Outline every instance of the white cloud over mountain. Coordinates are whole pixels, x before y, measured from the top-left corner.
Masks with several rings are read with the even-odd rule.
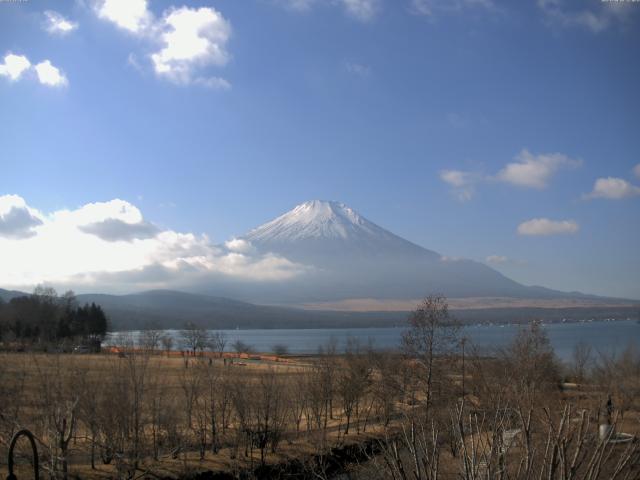
[[[243,281],[262,282],[289,279],[305,271],[305,267],[278,256],[270,254],[258,255],[244,239],[242,245],[233,241],[222,247],[214,246],[207,236],[180,232],[161,228],[145,220],[140,210],[131,203],[117,199],[105,202],[90,203],[74,209],[63,209],[46,214],[28,206],[24,199],[16,195],[0,196],[0,262],[3,266],[0,272],[0,283],[3,287],[28,288],[43,282],[59,285],[90,286],[103,289],[118,288],[153,288],[200,282],[222,277]]]
[[[212,66],[222,67],[229,61],[230,55],[227,46],[232,30],[230,23],[220,12],[211,7],[192,8],[188,6],[167,8],[160,17],[156,17],[150,9],[148,0],[100,0],[94,7],[99,18],[110,22],[134,35],[147,40],[151,51],[148,56],[152,69],[158,76],[180,85],[196,84],[215,89],[227,89],[232,85],[225,79],[201,72]],[[140,65],[136,60],[135,65],[140,69]]]
[[[579,229],[578,223],[572,220],[565,220],[557,221],[544,218],[535,218],[521,223],[517,228],[518,234],[528,236],[544,236],[568,234],[576,234]]]
[[[509,258],[505,256],[501,255],[489,255],[485,259],[487,263],[494,264],[504,264],[509,262]]]

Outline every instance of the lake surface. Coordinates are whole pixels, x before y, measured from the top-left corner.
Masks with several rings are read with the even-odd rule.
[[[270,352],[276,344],[286,345],[290,353],[303,354],[316,353],[319,346],[327,344],[332,338],[337,341],[339,349],[343,349],[348,337],[354,337],[365,343],[371,341],[376,349],[395,349],[399,347],[404,328],[354,328],[352,329],[269,329],[223,330],[227,338],[227,349],[230,350],[233,342],[239,340],[249,345],[257,352]],[[541,326],[547,333],[558,357],[565,360],[570,359],[575,345],[580,342],[589,344],[595,353],[600,352],[608,354],[622,352],[631,342],[640,345],[640,324],[635,320],[618,320],[616,321],[600,321],[545,324]],[[506,346],[514,337],[521,327],[517,325],[476,325],[463,327],[461,332],[472,344],[485,351]],[[180,349],[180,330],[167,330],[163,333],[174,337],[174,348]],[[132,336],[134,340],[140,335],[139,331],[121,332]],[[114,341],[120,332],[115,332],[107,339],[107,343]]]

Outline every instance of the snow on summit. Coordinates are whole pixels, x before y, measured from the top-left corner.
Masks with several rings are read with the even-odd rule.
[[[281,216],[250,231],[244,238],[263,251],[270,251],[292,256],[298,260],[310,260],[320,254],[329,255],[373,254],[377,255],[390,254],[426,254],[439,257],[438,255],[397,236],[372,222],[341,202],[313,200],[301,204]]]
[[[331,201],[312,200],[299,205],[290,211],[271,221],[251,231],[247,236],[252,241],[269,240],[293,241],[308,238],[339,238],[346,239],[354,235],[363,234],[375,235],[380,233],[381,228],[365,219],[343,203]]]

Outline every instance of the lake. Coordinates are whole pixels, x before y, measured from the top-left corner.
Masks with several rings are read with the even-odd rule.
[[[301,354],[309,354],[317,352],[319,346],[325,345],[334,337],[338,343],[339,349],[343,348],[348,337],[355,337],[364,343],[371,341],[377,349],[393,349],[399,347],[403,328],[353,328],[351,329],[268,329],[222,330],[227,338],[227,349],[231,349],[231,344],[238,340],[250,345],[255,352],[270,352],[276,344],[286,345],[290,353]],[[640,324],[635,320],[617,320],[615,321],[598,321],[544,324],[542,326],[547,333],[558,357],[565,360],[570,359],[575,345],[580,342],[588,343],[595,353],[600,352],[609,354],[621,352],[631,342],[640,343]],[[514,337],[521,327],[517,325],[475,325],[462,327],[462,334],[474,345],[483,350],[506,346]],[[173,337],[175,348],[180,348],[180,330],[167,330],[163,332]],[[130,332],[113,332],[107,340],[107,344],[121,333],[129,334],[135,339],[140,335],[139,330]]]

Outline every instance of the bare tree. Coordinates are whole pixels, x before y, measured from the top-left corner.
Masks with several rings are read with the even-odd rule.
[[[540,394],[547,391],[552,387],[558,385],[560,378],[560,368],[547,334],[537,322],[533,322],[526,328],[522,328],[511,343],[503,353],[503,361],[513,393],[520,397],[526,398],[530,403],[534,402],[536,397]]]
[[[264,464],[266,451],[269,447],[271,452],[275,453],[284,431],[287,415],[283,392],[284,391],[281,379],[274,370],[272,369],[260,375],[255,390],[254,403],[249,428],[251,440],[260,450],[261,463]]]
[[[78,417],[89,436],[90,448],[90,461],[92,470],[96,470],[96,449],[100,432],[100,425],[97,413],[99,410],[99,403],[104,394],[106,388],[104,379],[97,375],[86,365],[83,373],[77,380],[77,385],[78,389],[81,393],[79,398],[78,413]]]
[[[210,337],[209,341],[209,345],[213,352],[216,352],[220,358],[222,357],[226,347],[228,341],[226,336],[224,332],[214,332]]]
[[[246,343],[238,339],[232,344],[233,349],[239,354],[243,353],[248,354],[252,352],[252,347]]]
[[[326,430],[327,424],[329,419],[333,419],[333,404],[336,386],[337,358],[337,338],[331,337],[325,345],[321,345],[318,349],[317,373],[319,376],[319,381],[322,391],[322,397],[326,403],[324,411],[325,411],[324,429]]]
[[[601,385],[605,387],[602,393],[608,397],[612,397],[622,417],[635,404],[640,404],[638,400],[640,397],[640,351],[635,344],[631,343],[619,354],[612,353],[608,354],[600,352],[594,366],[594,372],[595,380]]]
[[[173,342],[173,337],[167,334],[164,334],[161,338],[160,340],[164,350],[167,355],[168,356],[172,350],[174,341]]]
[[[572,355],[572,374],[576,382],[582,382],[586,379],[592,358],[592,350],[590,345],[581,341],[575,345]]]
[[[132,445],[130,451],[130,458],[134,469],[137,468],[141,455],[141,448],[144,432],[144,403],[147,390],[149,359],[148,351],[140,353],[133,351],[122,360],[125,362],[125,371],[127,376],[131,402],[130,404],[131,426],[133,437]]]
[[[363,353],[358,341],[354,338],[348,338],[344,359],[344,363],[339,371],[337,383],[339,395],[342,401],[342,407],[346,420],[344,434],[348,435],[352,416],[355,413],[357,427],[359,432],[359,412],[362,399],[368,392],[372,370],[372,366],[369,357]]]
[[[162,330],[158,327],[157,323],[148,323],[145,327],[140,334],[139,340],[139,344],[142,348],[151,352],[155,352],[158,348],[160,344],[162,337]]]
[[[34,360],[38,375],[38,381],[40,389],[38,409],[45,414],[40,417],[43,429],[43,437],[49,450],[49,457],[51,461],[51,475],[56,477],[60,471],[63,480],[68,480],[68,457],[69,445],[76,432],[80,397],[78,390],[75,386],[75,382],[81,382],[82,371],[74,365],[62,365],[59,355],[45,360]]]
[[[375,373],[372,386],[372,392],[376,402],[376,410],[383,420],[384,427],[388,426],[392,418],[396,411],[396,405],[403,391],[401,370],[403,366],[398,355],[391,352],[376,352],[371,355],[373,365],[375,369]]]
[[[425,390],[425,404],[428,410],[432,400],[435,362],[437,356],[450,354],[456,346],[459,325],[450,317],[446,298],[441,296],[429,296],[422,301],[415,311],[410,314],[408,321],[408,329],[404,332],[402,340],[405,353],[418,362],[419,366],[423,372],[422,379]]]
[[[288,400],[290,415],[292,420],[295,425],[296,435],[299,435],[302,419],[307,408],[308,396],[308,392],[305,386],[305,373],[296,374],[295,379],[291,379],[286,386],[286,397]]]
[[[173,411],[170,404],[170,400],[166,394],[167,390],[166,377],[157,373],[157,371],[151,375],[147,382],[147,393],[145,397],[145,410],[147,413],[148,423],[147,428],[150,437],[152,456],[155,461],[159,460],[160,456],[160,448],[168,434],[170,427],[168,429],[167,414]]]
[[[180,334],[184,348],[189,351],[195,356],[197,352],[205,350],[209,344],[209,336],[207,331],[202,327],[197,325],[192,322],[186,322]]]
[[[275,355],[279,356],[283,356],[288,354],[289,353],[289,349],[287,345],[282,343],[277,343],[272,346],[272,350]]]

